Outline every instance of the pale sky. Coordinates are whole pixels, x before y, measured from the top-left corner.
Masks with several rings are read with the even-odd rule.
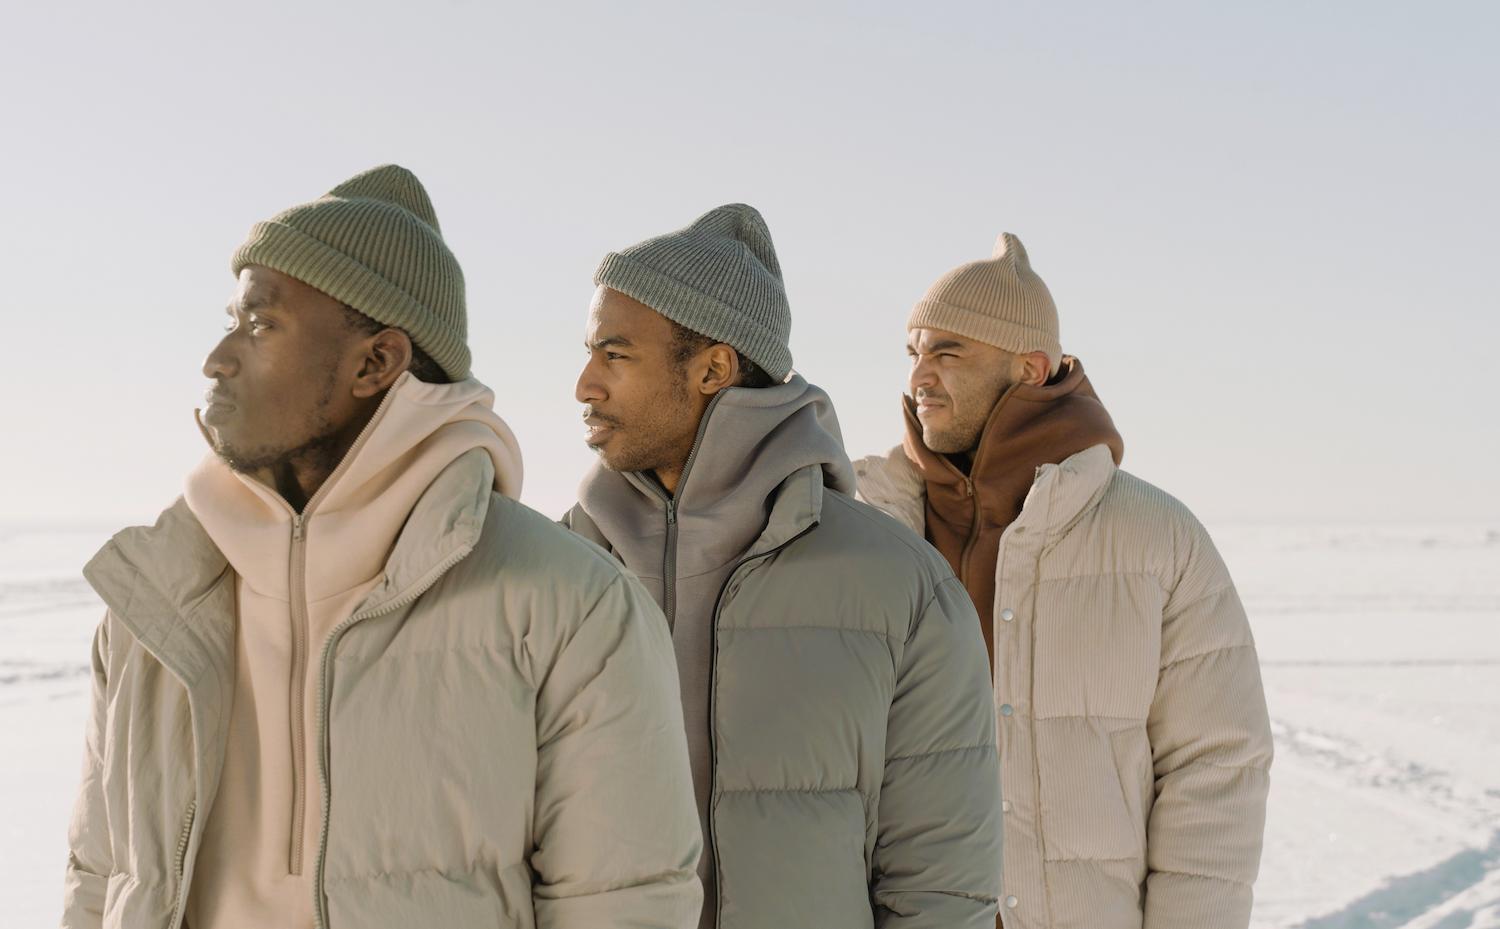
[[[786,276],[797,370],[832,394],[852,457],[884,450],[900,440],[906,316],[914,300],[946,269],[988,255],[999,231],[1018,233],[1060,307],[1064,349],[1080,357],[1126,440],[1126,468],[1170,491],[1207,519],[1384,520],[1500,519],[1500,395],[1490,370],[1500,338],[1500,5],[1492,3],[1021,3],[487,4],[450,3],[13,4],[0,20],[0,312],[10,352],[0,372],[0,434],[6,438],[0,519],[151,521],[205,450],[191,416],[205,386],[200,361],[220,335],[232,252],[252,224],[378,163],[399,162],[419,174],[467,276],[473,365],[523,444],[527,503],[558,515],[590,462],[572,393],[594,266],[606,252],[681,226],[721,202],[748,201],[767,216]]]

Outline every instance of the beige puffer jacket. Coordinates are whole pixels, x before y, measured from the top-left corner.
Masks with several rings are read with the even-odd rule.
[[[1098,445],[1039,470],[1020,514],[1003,535],[996,570],[995,673],[1005,805],[1003,919],[1009,929],[1243,929],[1248,922],[1261,850],[1272,743],[1256,654],[1248,623],[1227,570],[1202,526],[1180,502],[1117,467],[1106,446]],[[856,461],[861,496],[922,533],[924,484],[899,446],[889,454]]]
[[[326,811],[315,850],[314,910],[319,927],[695,927],[702,899],[695,868],[701,845],[686,755],[672,647],[663,617],[646,592],[611,557],[493,489],[494,466],[483,449],[473,449],[442,471],[416,504],[375,588],[314,659],[321,697],[317,772]],[[234,573],[181,500],[152,527],[122,531],[84,571],[109,609],[94,642],[92,711],[82,784],[71,828],[63,926],[177,928],[222,769],[234,664]]]

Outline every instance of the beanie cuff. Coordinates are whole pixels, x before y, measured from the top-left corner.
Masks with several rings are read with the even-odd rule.
[[[742,310],[627,256],[612,252],[605,256],[594,275],[594,283],[620,292],[642,303],[681,326],[731,346],[758,365],[777,382],[783,382],[792,369],[792,356],[789,348],[778,335],[748,318]]]
[[[400,328],[455,381],[468,378],[471,358],[464,333],[458,333],[436,324],[436,317],[409,293],[372,268],[296,228],[273,220],[256,224],[232,257],[231,270],[236,276],[246,265],[259,265],[287,274],[384,325]]]
[[[928,328],[944,330],[1017,354],[1041,351],[1047,355],[1051,366],[1055,369],[1061,360],[1062,352],[1059,337],[1052,333],[937,300],[926,299],[918,302],[908,318],[907,329]]]

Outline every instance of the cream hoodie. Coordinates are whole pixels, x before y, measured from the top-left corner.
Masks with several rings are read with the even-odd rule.
[[[492,410],[494,393],[475,379],[444,385],[425,384],[407,373],[398,379],[339,466],[298,515],[275,490],[230,468],[211,454],[188,477],[184,499],[236,573],[235,683],[223,777],[205,832],[187,903],[187,925],[194,929],[234,929],[271,926],[301,929],[314,926],[312,863],[306,859],[318,849],[322,810],[315,760],[317,659],[331,630],[350,615],[379,580],[396,538],[417,500],[441,471],[466,451],[485,447],[494,461],[497,491],[513,498],[519,495],[522,473],[519,449],[512,432]]]

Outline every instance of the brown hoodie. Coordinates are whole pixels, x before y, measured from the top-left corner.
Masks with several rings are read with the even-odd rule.
[[[394,541],[419,497],[441,471],[466,451],[484,447],[493,459],[497,491],[518,497],[521,480],[520,452],[511,431],[492,410],[493,392],[475,379],[438,386],[401,375],[345,457],[299,515],[274,489],[231,469],[210,454],[188,477],[184,500],[236,573],[235,683],[222,781],[208,820],[187,904],[187,924],[195,929],[270,926],[302,928],[314,926],[312,871],[306,849],[318,849],[321,797],[311,759],[316,757],[316,675],[309,670],[309,656],[319,654],[325,638],[380,581]]]
[[[1123,441],[1076,358],[1065,355],[1060,372],[1044,386],[1014,385],[1003,393],[985,424],[966,474],[949,457],[927,449],[911,398],[903,398],[906,428],[903,446],[926,486],[926,538],[945,557],[969,593],[979,613],[985,644],[993,668],[993,613],[996,584],[995,569],[1002,534],[1016,518],[1041,466],[1060,463],[1071,455],[1098,444],[1107,444],[1117,466],[1123,457]]]

